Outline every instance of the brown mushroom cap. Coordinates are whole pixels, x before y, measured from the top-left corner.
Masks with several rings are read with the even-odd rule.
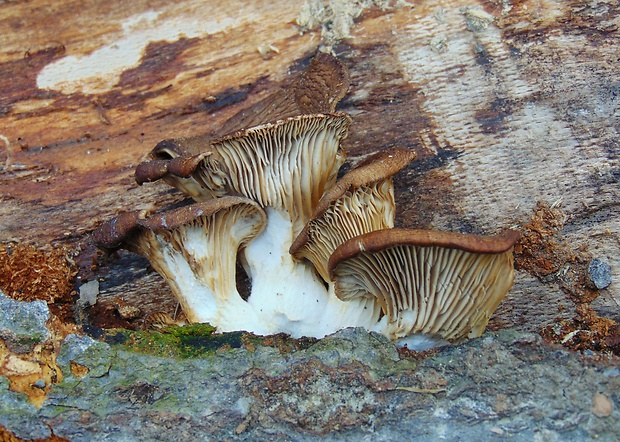
[[[140,185],[146,182],[152,182],[164,178],[168,178],[182,182],[179,178],[191,178],[192,174],[200,162],[206,157],[212,153],[206,152],[191,156],[181,156],[169,159],[157,159],[143,162],[138,165],[136,169],[135,176],[136,182]],[[176,182],[169,183],[174,187],[179,187]]]
[[[333,113],[338,102],[344,97],[349,87],[349,77],[347,69],[338,59],[327,53],[317,52],[305,71],[289,84],[281,88],[276,92],[250,107],[241,111],[228,120],[218,132],[223,135],[234,133],[243,129],[300,115],[305,115]]]
[[[146,212],[143,210],[139,211],[135,211],[125,212],[120,214],[114,218],[102,224],[93,232],[92,239],[97,246],[104,249],[113,250],[122,246],[123,241],[139,228],[139,220],[145,218]]]
[[[327,269],[328,259],[337,247],[350,238],[372,231],[394,227],[395,208],[392,176],[404,168],[415,158],[416,154],[408,149],[397,148],[377,153],[346,174],[324,193],[314,210],[312,217],[294,241],[289,251],[297,259],[307,258],[312,262],[317,270],[325,280],[329,280]]]
[[[225,197],[202,202],[196,203],[174,209],[169,211],[153,214],[147,218],[138,220],[138,225],[143,228],[155,231],[172,231],[182,226],[197,222],[201,218],[210,217],[223,210],[229,209],[236,206],[248,206],[251,211],[255,211],[260,214],[263,213],[254,202],[245,198],[237,197]]]
[[[255,200],[262,205],[288,211],[292,216],[305,222],[325,189],[332,185],[346,156],[340,147],[341,140],[346,137],[351,118],[343,114],[302,115],[242,130],[212,142],[208,152],[190,156],[180,156],[167,160],[153,160],[140,164],[136,172],[137,183],[162,179],[199,201],[203,201],[228,195],[240,195]],[[174,156],[178,151],[166,146],[165,151]]]
[[[312,218],[315,219],[321,217],[330,207],[335,202],[345,194],[353,189],[357,189],[370,184],[383,181],[389,179],[394,175],[402,170],[414,160],[417,155],[415,152],[405,148],[395,148],[378,152],[371,156],[344,175],[336,184],[327,190],[315,208]]]
[[[184,225],[188,225],[197,222],[202,218],[210,217],[221,211],[237,206],[247,205],[251,211],[256,211],[264,224],[265,214],[255,202],[241,197],[223,197],[185,206],[168,211],[154,214],[147,217],[145,210],[127,212],[123,213],[99,226],[93,233],[93,241],[99,247],[107,249],[116,249],[122,247],[131,248],[132,237],[143,231],[151,231],[155,232],[172,231]]]
[[[202,134],[197,136],[163,140],[157,144],[150,154],[152,159],[138,165],[135,176],[138,184],[155,181],[163,178],[167,183],[195,197],[196,187],[190,177],[197,165],[202,159],[199,155],[211,152],[211,144],[214,140],[233,134],[242,133],[244,129],[301,115],[326,114],[333,113],[337,104],[344,96],[349,86],[348,71],[342,63],[331,55],[318,52],[306,70],[288,85],[250,107],[239,112],[229,119],[216,134]]]
[[[514,273],[512,248],[519,236],[518,232],[508,231],[500,235],[488,237],[443,232],[399,229],[392,229],[372,232],[350,239],[335,250],[329,261],[328,267],[330,276],[335,282],[335,294],[343,300],[365,297],[376,297],[387,317],[387,334],[395,338],[417,333],[437,334],[448,340],[457,340],[481,335],[490,317],[513,284]]]

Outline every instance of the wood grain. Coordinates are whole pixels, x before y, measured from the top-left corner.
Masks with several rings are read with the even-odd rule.
[[[539,200],[560,206],[567,219],[554,241],[584,261],[596,256],[611,265],[613,282],[592,304],[600,313],[620,321],[620,185],[620,61],[618,57],[620,16],[617,2],[530,0],[511,2],[446,0],[366,9],[355,21],[349,36],[332,47],[351,72],[351,88],[338,108],[354,118],[346,145],[352,162],[393,145],[417,150],[419,160],[395,177],[399,226],[491,234],[508,227],[520,228],[529,221]],[[13,240],[40,245],[60,242],[76,249],[83,279],[107,278],[101,285],[106,297],[123,296],[140,303],[147,292],[166,298],[166,289],[142,268],[144,261],[123,255],[94,272],[87,263],[97,258],[87,236],[100,222],[128,209],[151,209],[181,199],[163,184],[138,185],[132,180],[135,167],[160,139],[214,132],[233,114],[265,97],[303,67],[322,42],[320,27],[303,33],[295,22],[304,2],[296,1],[217,2],[188,0],[171,6],[168,2],[62,1],[52,4],[37,0],[0,3],[0,133],[10,141],[10,151],[0,142],[0,160],[13,163],[0,171],[0,242]],[[567,289],[558,280],[583,269],[568,259],[557,273],[542,279],[525,270],[519,271],[514,288],[491,325],[499,329],[514,325],[531,331],[574,313]],[[260,45],[273,45],[279,52],[258,53]]]

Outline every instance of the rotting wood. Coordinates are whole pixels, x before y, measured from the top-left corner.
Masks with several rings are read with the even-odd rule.
[[[333,48],[350,69],[352,85],[340,108],[354,118],[345,146],[354,160],[395,144],[417,150],[419,160],[395,178],[401,226],[446,229],[468,233],[490,233],[529,222],[539,201],[560,204],[567,218],[555,241],[566,244],[582,258],[599,257],[612,266],[612,285],[591,303],[598,313],[620,321],[620,218],[618,214],[620,167],[620,119],[619,8],[616,2],[526,2],[471,2],[464,9],[459,2],[417,2],[414,7],[370,8],[357,17],[348,37]],[[102,276],[102,298],[114,296],[130,287],[135,302],[155,284],[155,294],[173,308],[162,285],[154,281],[140,260],[122,256],[94,274],[91,268],[95,254],[87,235],[103,220],[128,207],[148,209],[180,199],[160,184],[138,187],[133,180],[133,169],[160,139],[215,131],[229,116],[264,97],[307,61],[321,41],[320,29],[302,33],[295,23],[304,2],[184,2],[170,6],[164,2],[122,4],[117,2],[82,1],[79,15],[68,1],[49,5],[36,1],[0,4],[0,30],[4,39],[0,54],[0,134],[9,140],[12,150],[0,146],[0,163],[11,162],[0,173],[0,242],[13,240],[42,245],[55,241],[75,248],[83,280]],[[565,276],[556,272],[540,279],[528,271],[520,271],[514,288],[490,326],[538,330],[555,318],[572,318],[574,307],[557,279]],[[88,66],[95,73],[67,84],[54,80],[76,78],[81,66]],[[103,58],[108,50],[132,61],[111,69],[118,60]],[[280,50],[263,58],[257,47],[267,44]],[[472,26],[471,16],[487,17],[486,26]],[[143,49],[130,55],[131,44]],[[133,280],[132,267],[143,276]]]

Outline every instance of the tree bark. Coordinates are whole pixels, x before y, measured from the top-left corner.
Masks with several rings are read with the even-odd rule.
[[[620,197],[620,118],[619,7],[616,1],[590,3],[579,1],[467,2],[422,2],[375,5],[358,12],[352,2],[332,0],[319,21],[308,23],[303,1],[207,2],[188,0],[173,6],[166,2],[47,2],[35,1],[0,3],[0,32],[4,39],[0,55],[0,134],[4,166],[0,175],[0,241],[66,245],[76,250],[83,280],[101,277],[104,296],[120,296],[153,310],[175,308],[162,281],[138,268],[145,262],[126,256],[93,273],[88,263],[96,255],[87,235],[101,222],[127,209],[153,209],[182,198],[162,184],[139,186],[132,180],[135,167],[159,140],[214,131],[235,113],[277,89],[292,73],[299,71],[320,45],[327,45],[350,68],[351,88],[339,108],[354,119],[345,146],[352,161],[390,146],[404,146],[418,151],[418,161],[395,178],[399,226],[491,234],[512,226],[530,233],[539,228],[533,220],[544,212],[560,226],[523,245],[535,256],[520,264],[515,285],[490,325],[495,328],[517,327],[536,332],[557,319],[574,316],[574,304],[589,301],[599,314],[620,321],[620,219],[618,212]],[[612,285],[598,293],[588,281],[588,264],[595,256],[611,266]],[[548,261],[545,272],[532,261]],[[315,27],[302,30],[297,21]]]

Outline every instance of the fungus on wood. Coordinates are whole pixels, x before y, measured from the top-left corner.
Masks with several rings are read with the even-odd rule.
[[[494,239],[438,232],[393,230],[395,210],[392,176],[407,166],[416,155],[406,148],[380,152],[335,181],[346,155],[341,146],[351,120],[347,115],[335,112],[336,103],[345,95],[349,83],[347,70],[336,58],[319,52],[304,73],[276,93],[234,116],[215,134],[161,141],[151,153],[151,159],[137,166],[136,180],[141,184],[162,179],[200,203],[146,218],[144,213],[128,212],[100,227],[94,239],[103,248],[123,246],[146,256],[171,286],[190,322],[209,322],[221,331],[245,330],[260,334],[285,332],[295,337],[307,336],[320,337],[348,326],[360,326],[383,333],[395,340],[413,333],[437,334],[449,340],[480,335],[493,311],[512,285],[512,245],[517,237],[512,232]],[[247,300],[238,295],[234,282],[235,261],[241,262],[253,284]]]
[[[237,197],[224,197],[179,208],[147,217],[144,212],[127,212],[102,225],[94,234],[95,243],[107,249],[122,247],[147,258],[158,273],[165,278],[190,322],[209,322],[222,331],[232,331],[244,326],[244,322],[255,323],[252,313],[237,291],[235,275],[237,251],[262,231],[266,222],[265,212],[253,201]]]
[[[350,239],[339,246],[332,255],[328,265],[330,277],[335,281],[335,293],[342,300],[373,297],[379,302],[385,316],[377,329],[394,340],[417,333],[433,335],[452,341],[481,336],[490,317],[513,284],[514,272],[512,248],[519,237],[519,233],[511,230],[496,236],[481,236],[432,231],[399,229],[386,229],[372,232]]]
[[[297,259],[309,259],[325,281],[330,281],[327,268],[328,261],[332,253],[340,244],[353,237],[376,230],[392,228],[394,224],[395,212],[394,190],[392,176],[407,166],[416,157],[415,153],[407,149],[397,148],[375,154],[342,177],[334,186],[327,190],[316,206],[311,218],[292,244],[289,252]]]

